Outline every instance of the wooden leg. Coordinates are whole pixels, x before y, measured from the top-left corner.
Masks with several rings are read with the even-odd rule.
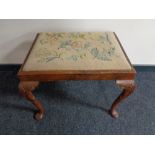
[[[123,88],[123,91],[122,92],[118,97],[113,103],[110,110],[110,114],[115,118],[119,117],[119,115],[117,111],[116,110],[116,109],[121,101],[127,97],[133,92],[135,88],[135,84],[134,80],[118,80],[117,79],[116,84],[122,88]]]
[[[32,93],[33,89],[34,91],[35,89],[39,84],[39,82],[37,81],[21,81],[19,84],[19,90],[20,94],[26,98],[28,100],[32,102],[37,109],[38,111],[35,115],[35,119],[40,120],[43,118],[44,114],[44,110],[40,102],[41,101],[38,101]]]

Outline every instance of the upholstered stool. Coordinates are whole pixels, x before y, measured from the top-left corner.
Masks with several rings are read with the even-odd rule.
[[[117,114],[116,109],[121,100],[125,98],[130,95],[133,91],[135,87],[134,79],[136,74],[136,72],[126,55],[115,33],[111,32],[82,32],[80,33],[39,33],[36,37],[32,46],[18,74],[20,81],[19,87],[20,93],[33,103],[38,110],[38,111],[34,117],[38,120],[42,119],[44,114],[44,110],[41,104],[35,97],[31,92],[38,86],[39,82],[43,82],[61,80],[115,80],[118,85],[123,88],[123,92],[120,95],[114,102],[110,110],[110,114],[114,117],[118,117],[118,112]]]

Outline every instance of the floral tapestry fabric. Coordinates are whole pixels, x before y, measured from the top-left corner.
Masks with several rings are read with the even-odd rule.
[[[27,61],[24,67],[24,70],[57,70],[72,69],[83,70],[88,69],[92,70],[97,69],[131,69],[125,57],[123,52],[114,35],[113,32],[78,32],[76,33],[40,33],[34,45]]]

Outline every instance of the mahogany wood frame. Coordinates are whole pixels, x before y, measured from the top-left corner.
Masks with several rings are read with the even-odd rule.
[[[131,70],[80,70],[65,70],[59,71],[61,70],[45,71],[23,71],[24,64],[25,64],[28,58],[32,48],[37,39],[39,34],[38,33],[31,47],[25,60],[18,73],[18,76],[20,80],[19,86],[19,90],[21,94],[33,103],[38,110],[38,111],[35,116],[36,120],[40,120],[42,119],[44,114],[44,110],[40,102],[36,99],[32,93],[32,92],[39,84],[39,82],[44,82],[62,80],[116,80],[116,84],[123,88],[123,92],[120,95],[113,103],[110,110],[109,109],[110,114],[114,117],[118,117],[118,113],[116,112],[116,108],[117,108],[121,100],[125,99],[128,96],[134,91],[135,85],[134,78],[135,80],[136,72],[125,52],[116,34],[114,33],[115,36],[118,42],[119,43],[124,54],[131,67]]]

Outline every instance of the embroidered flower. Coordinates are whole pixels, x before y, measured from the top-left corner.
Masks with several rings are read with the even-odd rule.
[[[71,46],[73,49],[82,48],[82,45],[80,41],[75,41],[73,42],[72,42]]]

